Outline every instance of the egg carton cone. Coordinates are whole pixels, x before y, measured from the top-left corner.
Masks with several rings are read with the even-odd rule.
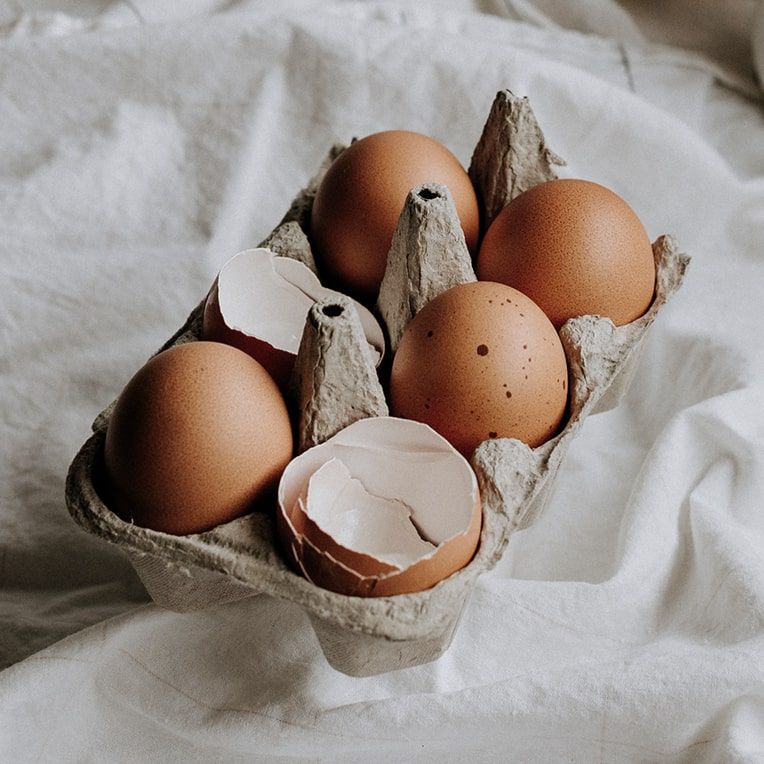
[[[388,415],[388,407],[372,356],[359,318],[350,299],[342,295],[315,302],[308,313],[292,376],[292,395],[297,418],[298,452],[302,452],[325,441],[347,426],[361,418]]]
[[[97,488],[103,475],[103,447],[113,404],[95,419],[93,433],[72,461],[67,478],[66,499],[72,518],[88,531],[123,548],[154,601],[162,607],[182,612],[262,594],[285,599],[304,607],[328,662],[339,671],[355,676],[367,676],[418,665],[437,659],[449,646],[478,576],[496,566],[513,532],[529,526],[543,510],[557,472],[570,443],[589,414],[616,403],[632,373],[646,332],[668,299],[681,284],[689,258],[679,253],[673,237],[661,236],[653,245],[657,274],[654,300],[645,315],[631,323],[617,328],[609,319],[586,315],[569,320],[559,331],[569,366],[569,410],[565,426],[556,436],[535,449],[513,438],[483,441],[471,457],[482,497],[483,522],[479,546],[471,562],[427,591],[384,597],[351,597],[317,587],[290,567],[283,555],[272,515],[257,511],[199,534],[175,536],[136,526],[113,513],[101,499]],[[341,298],[314,304],[307,320],[293,376],[292,412],[297,422],[301,449],[320,442],[357,419],[387,413],[384,395],[353,310]],[[447,287],[476,280],[448,189],[435,183],[412,189],[401,213],[377,307],[394,345],[415,312]],[[527,100],[502,90],[497,96],[471,162],[470,173],[480,199],[484,220],[490,220],[509,200],[531,186],[555,177],[554,167],[563,161],[549,150]],[[266,240],[278,253],[316,268],[307,235],[313,198],[324,173],[343,148],[334,146],[315,178],[298,194],[285,217]],[[162,348],[199,339],[204,300]]]
[[[453,286],[476,281],[471,259],[450,191],[442,184],[431,183],[416,187],[409,192],[394,234],[377,302],[377,308],[386,325],[391,352],[396,351],[406,326],[416,313],[432,299]]]

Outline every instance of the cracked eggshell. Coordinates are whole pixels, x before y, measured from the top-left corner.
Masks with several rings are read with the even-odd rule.
[[[307,314],[313,302],[339,294],[322,286],[316,275],[302,263],[293,259],[279,256],[264,247],[240,252],[225,263],[213,284],[205,303],[202,325],[202,339],[225,343],[246,352],[265,367],[283,391],[287,389],[299,346]],[[385,345],[382,329],[369,310],[355,301],[355,307],[376,364],[381,362]]]
[[[357,421],[324,443],[305,452],[290,463],[280,479],[277,525],[282,543],[293,565],[315,584],[335,592],[356,596],[384,596],[427,590],[471,561],[478,543],[483,518],[476,476],[467,462],[447,441],[425,424],[389,417],[374,417]],[[378,516],[383,512],[390,516],[384,530]],[[390,550],[382,549],[381,537],[386,533]]]

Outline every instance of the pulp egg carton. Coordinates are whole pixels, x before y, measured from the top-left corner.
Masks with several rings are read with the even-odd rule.
[[[482,497],[483,523],[478,549],[469,564],[428,590],[410,594],[366,598],[343,595],[317,587],[285,564],[271,515],[257,511],[199,534],[176,536],[140,527],[121,519],[105,505],[96,489],[103,472],[103,446],[113,404],[95,419],[93,433],[73,460],[67,477],[66,498],[70,514],[83,528],[120,546],[127,554],[153,600],[166,609],[185,612],[265,593],[299,604],[307,613],[328,663],[348,675],[366,676],[426,663],[439,657],[448,647],[478,575],[496,566],[512,533],[531,524],[541,512],[565,452],[588,414],[614,407],[631,379],[647,330],[672,293],[680,286],[689,258],[678,253],[673,237],[661,236],[653,245],[657,276],[653,304],[641,318],[618,328],[607,318],[584,316],[569,320],[560,330],[570,376],[569,414],[562,432],[535,449],[515,439],[491,439],[480,444],[471,459]],[[340,299],[334,307],[316,303],[308,315],[293,378],[300,450],[321,442],[359,418],[388,414],[376,371],[361,359],[358,343],[365,341],[349,304]],[[448,287],[476,279],[448,188],[432,183],[410,191],[396,230],[377,307],[388,328],[391,347],[395,348],[405,325],[418,309]],[[490,221],[511,199],[536,184],[555,178],[555,166],[563,163],[547,146],[527,100],[504,90],[497,95],[468,170],[479,196],[486,221]],[[315,178],[298,194],[284,219],[262,244],[280,255],[297,259],[315,271],[316,267],[307,236],[311,205],[322,176],[342,149],[334,146]],[[200,338],[203,301],[163,348]]]

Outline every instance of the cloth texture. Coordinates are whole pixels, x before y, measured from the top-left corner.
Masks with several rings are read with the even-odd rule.
[[[0,761],[287,761],[760,762],[764,757],[764,110],[753,77],[703,53],[654,42],[626,2],[569,3],[563,18],[555,18],[553,2],[220,2],[166,3],[134,0],[77,13],[51,7],[0,6],[0,665]],[[514,535],[498,569],[480,578],[449,651],[435,663],[364,679],[345,677],[326,664],[305,612],[291,603],[260,597],[184,615],[153,606],[123,552],[78,530],[65,511],[65,473],[93,418],[195,307],[226,258],[264,239],[333,143],[393,127],[423,132],[445,143],[467,165],[496,91],[504,87],[529,98],[551,148],[569,162],[563,174],[598,181],[625,197],[653,238],[672,232],[692,260],[684,285],[651,329],[633,386],[617,410],[589,417],[565,460],[546,511],[533,526]]]

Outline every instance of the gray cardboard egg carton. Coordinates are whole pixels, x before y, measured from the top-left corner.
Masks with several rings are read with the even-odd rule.
[[[653,245],[657,274],[655,300],[646,314],[630,324],[616,328],[609,319],[585,316],[569,320],[560,331],[570,370],[569,421],[557,436],[535,449],[511,438],[483,441],[472,457],[482,496],[484,518],[479,548],[469,565],[427,591],[384,598],[355,598],[320,589],[288,568],[281,556],[271,516],[255,512],[197,535],[175,536],[146,529],[122,520],[102,502],[95,488],[101,469],[105,433],[113,404],[95,419],[93,433],[76,456],[67,476],[66,497],[71,516],[85,529],[120,546],[126,552],[154,601],[167,609],[186,612],[263,593],[295,602],[306,610],[329,664],[349,675],[366,676],[433,661],[447,649],[478,575],[491,569],[500,558],[512,533],[531,524],[542,510],[555,475],[571,441],[588,414],[614,406],[631,378],[645,334],[667,299],[680,286],[689,258],[678,253],[673,238],[663,235]],[[338,299],[333,306],[318,303],[310,310],[293,378],[301,450],[323,440],[359,417],[387,413],[387,405],[367,353],[359,360],[363,336],[348,302]],[[378,307],[395,348],[405,323],[422,305],[449,286],[476,279],[448,189],[430,183],[409,193],[393,242]],[[559,159],[547,147],[527,99],[499,92],[473,156],[470,170],[487,222],[511,199],[533,185],[554,178]],[[306,233],[317,184],[342,147],[334,147],[318,174],[296,198],[286,216],[262,245],[316,268]],[[201,326],[202,302],[164,347],[198,339]]]

